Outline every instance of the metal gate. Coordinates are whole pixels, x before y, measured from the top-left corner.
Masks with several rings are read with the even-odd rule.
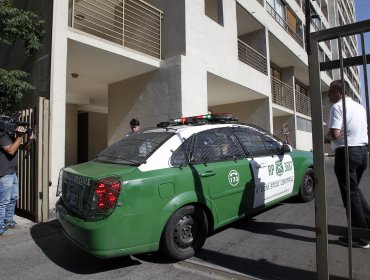
[[[311,108],[313,135],[313,145],[316,189],[315,200],[316,242],[316,258],[318,279],[329,279],[328,264],[328,231],[332,233],[336,232],[345,235],[347,230],[350,241],[353,231],[357,236],[364,237],[368,234],[367,230],[352,228],[350,217],[350,202],[348,209],[348,229],[336,228],[327,224],[326,186],[325,177],[324,141],[323,122],[322,102],[320,78],[320,71],[324,71],[334,69],[340,69],[340,75],[342,78],[342,87],[343,89],[344,71],[345,67],[358,66],[362,66],[365,82],[365,88],[366,108],[369,125],[369,96],[367,76],[367,64],[370,64],[370,56],[365,50],[364,33],[370,32],[370,20],[368,20],[316,32],[310,34],[310,40],[311,44],[307,46],[309,57],[309,70],[311,94]],[[337,41],[339,53],[339,59],[334,61],[320,62],[319,57],[319,42],[327,41],[330,40]],[[355,57],[348,57],[348,53],[344,58],[342,49],[343,41],[343,37],[352,36],[360,35],[362,55]],[[349,271],[349,279],[352,279],[352,249],[350,245],[348,249]],[[348,172],[348,152],[346,152],[347,185],[349,185]],[[349,197],[349,187],[347,196]],[[368,130],[368,137],[370,135]]]
[[[20,121],[28,123],[34,130],[36,141],[34,141],[28,151],[19,150],[18,155],[18,171],[17,171],[19,182],[19,199],[17,203],[17,212],[30,218],[36,222],[44,222],[48,220],[49,212],[49,126],[49,100],[39,97],[38,104],[35,108],[31,108],[21,111]]]

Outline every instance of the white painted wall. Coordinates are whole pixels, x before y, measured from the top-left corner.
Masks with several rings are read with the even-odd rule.
[[[312,150],[312,145],[313,147],[312,140],[312,133],[307,132],[299,130],[297,130],[296,135],[296,148],[298,149],[305,150],[309,151]]]
[[[242,62],[238,58],[238,54],[236,16],[236,7],[235,1],[223,1],[224,22],[223,26],[213,20],[205,15],[204,5],[204,1],[189,1],[185,3],[186,7],[185,11],[186,29],[186,55],[182,60],[182,111],[183,115],[193,115],[202,114],[207,112],[207,74],[208,72],[227,80],[238,84],[261,94],[261,99],[270,95],[270,84],[269,77],[261,73]]]
[[[244,7],[248,11],[254,15],[252,16],[268,29],[268,31],[281,41],[291,52],[295,54],[295,56],[308,66],[308,57],[306,51],[301,47],[297,43],[275,20],[266,10],[266,8],[261,6],[257,1],[243,0],[238,0],[238,3]],[[303,15],[298,11],[297,15]]]

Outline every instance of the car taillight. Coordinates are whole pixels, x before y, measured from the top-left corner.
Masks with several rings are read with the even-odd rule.
[[[121,180],[120,182],[117,178],[111,177],[113,178],[105,178],[101,179],[97,182],[94,194],[94,202],[93,204],[95,209],[101,211],[105,211],[110,209],[114,207],[115,206],[120,193],[121,187]]]

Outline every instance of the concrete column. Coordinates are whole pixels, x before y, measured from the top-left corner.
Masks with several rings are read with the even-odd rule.
[[[49,190],[49,209],[55,208],[57,183],[60,169],[64,166],[65,160],[65,127],[66,105],[66,80],[67,58],[67,42],[68,20],[68,0],[60,0],[54,1],[53,14],[52,42],[51,59],[51,68],[50,101],[50,174],[51,186]]]
[[[204,65],[202,65],[199,61],[195,59],[190,59],[185,57],[182,59],[181,82],[182,83],[181,90],[182,108],[181,108],[183,116],[191,116],[205,114],[208,112],[208,102],[207,98],[208,94],[207,85],[207,72]]]

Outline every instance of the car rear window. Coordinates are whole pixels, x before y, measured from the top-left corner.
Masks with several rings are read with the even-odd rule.
[[[95,161],[118,164],[133,165],[138,165],[142,163],[145,159],[175,133],[168,131],[164,129],[155,129],[153,130],[141,131],[137,133],[131,134],[127,137],[111,145],[104,150],[96,157]]]

